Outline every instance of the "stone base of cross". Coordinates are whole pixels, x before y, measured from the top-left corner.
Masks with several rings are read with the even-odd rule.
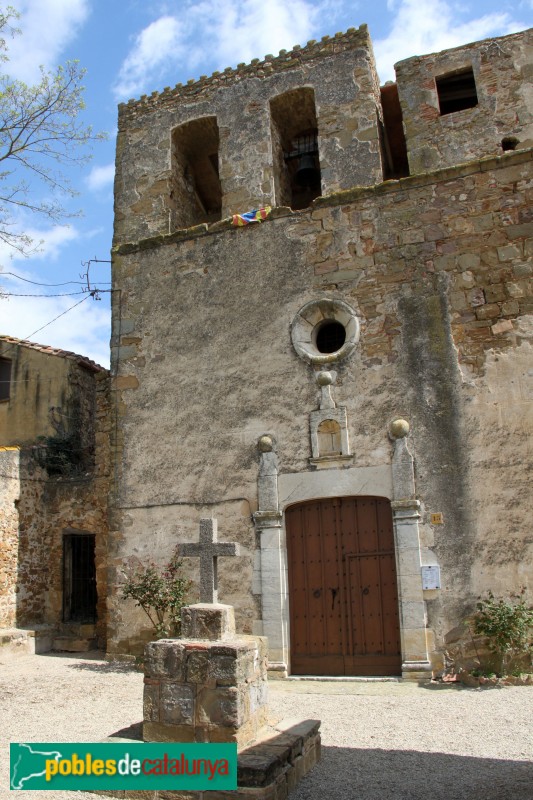
[[[217,520],[212,518],[202,518],[200,522],[200,535],[198,543],[187,543],[180,545],[179,550],[181,555],[185,557],[200,557],[200,603],[218,604],[217,560],[219,556],[238,556],[240,552],[239,544],[234,542],[219,542]]]

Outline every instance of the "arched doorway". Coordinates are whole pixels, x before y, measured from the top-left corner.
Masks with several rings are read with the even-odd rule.
[[[393,525],[390,501],[384,498],[363,496],[312,500],[289,507],[285,511],[289,584],[291,673],[296,674],[337,675],[400,675],[402,665]]]

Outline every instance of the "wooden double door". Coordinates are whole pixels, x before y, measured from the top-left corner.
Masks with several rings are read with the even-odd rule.
[[[345,497],[311,501],[290,507],[286,511],[286,525],[289,577],[291,668],[292,674],[337,675],[401,675],[401,649],[393,526],[390,501],[374,497]]]

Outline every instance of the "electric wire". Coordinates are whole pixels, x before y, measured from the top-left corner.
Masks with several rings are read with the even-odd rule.
[[[8,292],[2,291],[0,297],[36,297],[45,299],[50,298],[72,296],[86,294],[86,291],[80,291],[67,293],[49,294],[39,294],[17,293]]]
[[[27,336],[26,340],[43,330],[54,322],[68,313],[91,297],[91,294],[86,294],[86,296],[81,300],[76,303],[47,323]]]
[[[11,272],[0,272],[0,276],[7,275],[13,276],[19,280],[35,285],[39,286],[48,287],[54,287],[65,286],[71,284],[81,285],[85,285],[85,281],[69,281],[61,283],[54,284],[50,284],[38,282],[25,278],[15,273]]]
[[[38,294],[21,294],[1,292],[0,297],[5,296],[40,297],[44,299],[50,297],[73,296],[82,294],[85,295],[81,300],[74,304],[41,327],[25,337],[26,341],[80,305],[91,297],[94,299],[100,299],[96,296],[99,292],[112,293],[112,289],[104,290],[99,290],[95,289],[90,291],[86,289],[78,292],[46,295]],[[77,483],[84,483],[99,482],[104,478],[93,474],[89,476],[61,476],[61,481],[68,484]],[[47,483],[50,478],[32,478],[28,476],[21,477],[20,475],[16,477],[4,473],[0,473],[0,478],[11,479],[15,479],[21,482],[32,482]],[[71,281],[61,284],[42,284],[28,280],[26,281],[35,285],[48,286],[58,286],[70,284],[75,284],[84,285],[84,282]],[[88,448],[73,448],[71,447],[66,449],[71,453],[84,452]],[[0,452],[5,452],[12,449],[12,447],[0,446]],[[18,343],[11,343],[9,348],[4,349],[3,354],[9,349],[16,347]],[[22,280],[27,280],[11,273],[0,273],[1,274],[10,274]],[[59,416],[69,418],[68,415],[58,412]],[[103,282],[108,286],[111,282]]]

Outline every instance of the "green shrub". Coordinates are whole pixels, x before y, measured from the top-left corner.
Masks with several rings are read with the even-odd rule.
[[[533,609],[525,603],[525,592],[523,588],[519,595],[512,596],[508,599],[496,599],[491,592],[477,603],[477,610],[473,617],[474,633],[487,637],[489,650],[493,653],[497,661],[496,667],[499,674],[508,674],[513,661],[533,652],[532,630],[533,626]]]
[[[179,637],[181,625],[181,610],[187,601],[187,594],[190,588],[190,581],[181,575],[182,564],[177,547],[169,562],[162,568],[150,561],[145,564],[139,562],[135,565],[129,565],[126,570],[126,581],[122,588],[123,598],[129,598],[135,601],[136,606],[141,607],[149,619],[158,638],[173,637]]]

